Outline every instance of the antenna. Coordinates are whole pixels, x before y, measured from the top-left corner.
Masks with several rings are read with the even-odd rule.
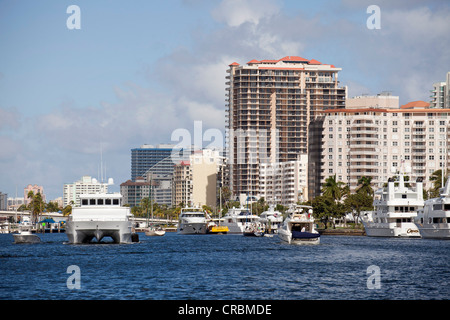
[[[104,180],[103,177],[103,164],[102,149],[102,143],[100,143],[100,150],[101,148],[100,153],[101,158],[100,161],[101,159],[100,164],[100,169],[101,177],[100,177],[101,179],[100,180],[102,184]]]

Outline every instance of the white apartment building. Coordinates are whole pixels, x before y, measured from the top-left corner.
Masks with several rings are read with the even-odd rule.
[[[292,161],[273,163],[269,163],[261,164],[259,173],[260,181],[260,196],[264,198],[267,203],[272,204],[280,204],[287,206],[308,200],[308,157],[305,153],[301,155],[299,155],[298,160]]]
[[[400,108],[362,108],[326,110],[318,120],[322,122],[322,146],[320,183],[324,183],[327,177],[336,174],[336,180],[348,183],[352,191],[356,190],[358,180],[363,176],[368,176],[372,177],[373,188],[381,187],[393,174],[393,170],[409,171],[410,181],[415,181],[419,177],[423,178],[425,190],[432,186],[429,179],[431,174],[438,169],[448,168],[448,152],[450,120],[450,109],[443,109],[429,108],[428,103],[421,101],[417,101],[406,104]]]
[[[446,77],[446,81],[444,82],[438,82],[433,84],[433,89],[429,91],[431,92],[430,99],[431,97],[430,103],[430,107],[433,108],[450,108],[450,72],[447,72]]]
[[[83,176],[81,179],[71,184],[65,184],[63,192],[63,205],[64,207],[68,205],[73,201],[76,206],[80,206],[80,202],[79,195],[83,194],[108,193],[108,185],[112,183],[112,179],[109,179],[108,183],[103,183],[96,181],[98,180],[89,176]]]

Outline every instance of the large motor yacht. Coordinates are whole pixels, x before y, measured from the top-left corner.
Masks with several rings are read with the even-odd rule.
[[[199,208],[193,207],[182,208],[179,216],[179,220],[177,232],[180,234],[206,234],[208,229],[208,224],[209,218],[206,212]]]
[[[111,237],[114,243],[132,243],[132,226],[130,208],[122,206],[122,195],[117,193],[101,193],[96,194],[88,194],[80,195],[81,206],[73,208],[66,225],[66,233],[70,244],[90,243],[94,238],[99,242],[105,237]]]
[[[375,210],[367,213],[362,217],[362,221],[365,228],[366,235],[374,237],[421,237],[417,227],[414,223],[414,219],[417,215],[418,210],[423,209],[424,204],[423,195],[423,186],[421,177],[417,179],[415,188],[406,187],[403,174],[399,174],[396,182],[392,177],[388,181],[387,188],[382,188],[375,193],[375,197],[374,204]]]
[[[444,188],[441,188],[440,197],[431,199],[425,201],[424,209],[418,212],[417,216],[414,221],[419,230],[420,233],[423,238],[444,239],[450,239],[450,180],[448,178]]]
[[[249,210],[243,207],[238,208],[231,208],[223,218],[223,222],[222,225],[228,227],[228,234],[243,234],[245,230],[250,228],[256,224],[259,220],[259,216],[251,214]]]
[[[281,212],[277,211],[273,205],[271,205],[267,211],[262,212],[259,218],[259,222],[263,224],[267,233],[278,233],[279,228],[280,228],[283,221],[283,216]]]

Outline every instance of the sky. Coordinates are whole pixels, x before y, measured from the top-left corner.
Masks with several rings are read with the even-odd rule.
[[[376,94],[386,90],[400,98],[400,104],[418,100],[428,101],[433,83],[443,81],[450,68],[450,1],[333,0],[302,1],[295,0],[72,0],[0,0],[0,192],[8,193],[8,197],[23,196],[23,188],[30,184],[42,185],[48,201],[62,196],[64,184],[76,182],[84,175],[100,178],[100,166],[105,169],[107,177],[113,177],[115,184],[110,190],[119,192],[119,184],[131,178],[131,150],[144,144],[179,143],[172,135],[179,128],[194,134],[195,123],[201,123],[200,142],[206,139],[201,134],[209,129],[225,130],[225,78],[228,65],[233,62],[244,64],[253,59],[279,59],[287,55],[314,59],[343,69],[339,74],[340,86],[348,86],[348,95]],[[367,23],[375,12],[366,10],[371,4],[379,7],[379,29],[368,28]],[[68,9],[72,4],[79,7],[79,15]],[[80,29],[67,27],[79,21]]]

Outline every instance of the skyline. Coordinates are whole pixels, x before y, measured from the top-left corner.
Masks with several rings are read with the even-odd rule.
[[[389,91],[400,97],[400,104],[418,100],[428,101],[432,83],[443,81],[450,68],[449,3],[444,1],[376,1],[315,1],[227,0],[134,1],[132,5],[124,1],[20,1],[0,0],[0,114],[0,191],[12,197],[29,184],[42,185],[49,201],[62,195],[64,183],[73,183],[86,174],[97,178],[102,154],[108,177],[114,178],[116,192],[120,184],[130,179],[131,150],[144,144],[177,143],[170,138],[174,130],[181,128],[194,132],[194,121],[201,121],[204,128],[225,129],[225,78],[228,65],[234,61],[243,64],[253,59],[279,59],[285,56],[299,56],[331,64],[343,69],[339,74],[340,86],[348,86],[348,97]],[[378,4],[381,14],[381,29],[369,30],[366,25],[368,5]],[[81,30],[69,30],[66,25],[68,7],[74,4],[80,7]]]

